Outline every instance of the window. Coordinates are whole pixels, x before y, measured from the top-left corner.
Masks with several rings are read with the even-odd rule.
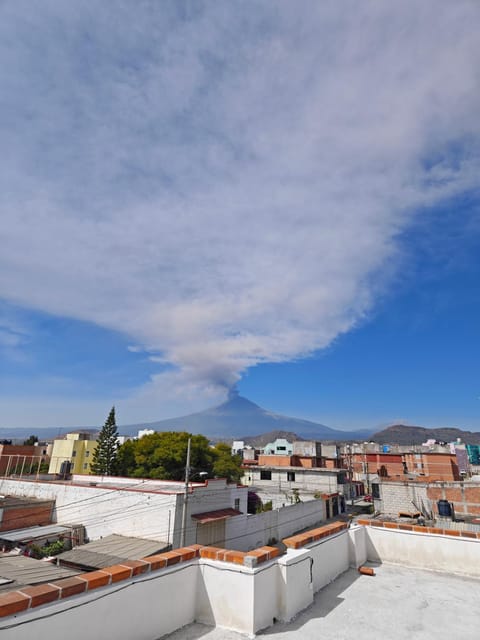
[[[373,498],[380,499],[380,489],[379,487],[380,485],[376,483],[373,483],[372,486],[372,494]]]
[[[264,470],[260,471],[260,480],[271,480],[271,471],[267,471]]]
[[[75,450],[72,452],[72,457],[76,457],[77,453]]]
[[[295,472],[289,471],[287,471],[287,481],[292,482],[296,481],[295,480]]]
[[[88,470],[88,463],[84,463],[83,467],[85,471],[87,468]]]
[[[88,449],[85,453],[85,457],[89,457],[90,452]]]
[[[286,446],[277,446],[277,450],[280,451],[286,451]]]
[[[238,511],[240,510],[240,499],[238,498],[237,497],[234,501],[234,509]]]

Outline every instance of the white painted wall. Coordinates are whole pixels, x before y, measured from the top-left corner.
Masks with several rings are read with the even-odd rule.
[[[30,640],[34,638],[44,638],[50,640],[82,640],[86,638],[99,638],[121,640],[154,640],[194,621],[196,614],[196,596],[197,576],[199,569],[197,563],[186,563],[161,572],[157,572],[104,588],[95,590],[88,594],[68,598],[60,602],[34,609],[20,616],[0,620],[0,633],[2,640]],[[10,629],[6,628],[9,624],[29,621],[31,622]],[[47,614],[53,614],[44,619],[40,619]],[[100,597],[108,593],[106,597]]]
[[[311,569],[312,565],[312,558],[309,550],[303,549],[298,550],[291,550],[285,555],[279,558],[277,563],[279,568],[278,607],[278,611],[277,615],[278,619],[285,622],[290,620],[301,611],[308,607],[313,601],[314,594]]]
[[[314,592],[319,590],[331,582],[339,575],[348,569],[350,565],[350,561],[349,546],[350,540],[347,529],[338,534],[321,540],[309,546],[310,556],[313,560],[312,570],[313,578],[313,588]]]
[[[365,528],[368,560],[373,561],[388,562],[417,568],[477,577],[480,577],[480,540],[432,534],[387,529],[369,526]]]
[[[390,562],[426,569],[451,572],[455,574],[480,576],[480,541],[370,527],[354,527],[299,550],[290,550],[282,557],[253,569],[228,563],[199,559],[113,585],[0,620],[0,633],[2,640],[29,640],[36,637],[52,640],[82,640],[86,637],[122,640],[154,640],[195,620],[251,635],[272,624],[273,619],[290,620],[313,601],[313,594],[334,579],[351,565],[364,564],[366,551],[370,561]]]
[[[88,476],[89,483],[85,485],[85,476],[74,476],[73,481],[81,479],[83,484],[69,484],[2,479],[2,490],[3,494],[56,500],[54,516],[60,524],[80,523],[85,525],[88,538],[92,540],[114,533],[168,542],[175,547],[180,546],[180,533],[182,525],[183,493],[174,493],[181,489],[181,483],[165,482],[165,493],[158,493],[160,481],[96,476]],[[240,510],[247,514],[247,488],[227,483],[225,479],[193,484],[188,500],[186,544],[196,543],[197,522],[191,518],[193,514],[234,507],[237,497],[240,502]],[[120,487],[114,489],[106,487],[113,482]],[[225,546],[229,546],[228,536],[225,541]],[[236,537],[234,531],[231,536]]]
[[[114,533],[129,536],[143,537],[155,540],[172,542],[173,528],[177,499],[177,495],[129,491],[125,483],[125,489],[107,489],[100,486],[79,486],[48,482],[34,482],[2,479],[2,490],[3,494],[56,500],[55,516],[59,524],[81,523],[85,525],[87,536],[92,540]],[[130,487],[140,483],[130,478]]]
[[[306,528],[321,524],[326,518],[324,500],[313,500],[307,502],[290,505],[286,507],[244,517],[237,517],[229,519],[226,524],[228,547],[239,550],[247,550],[265,545],[274,539],[278,541]]]
[[[202,623],[226,628],[249,634],[254,633],[254,583],[253,576],[254,572],[250,569],[229,563],[199,560],[199,577],[197,588],[196,620]]]
[[[283,467],[271,468],[253,467],[246,470],[242,481],[246,484],[254,487],[258,487],[262,492],[267,492],[270,488],[275,496],[283,491],[290,495],[293,489],[313,493],[317,491],[327,493],[343,492],[343,484],[337,483],[337,478],[345,473],[321,468],[312,469],[299,467]],[[271,470],[271,480],[260,480],[260,474],[262,470]],[[295,481],[287,481],[287,472],[295,472]],[[288,503],[288,497],[285,496],[284,502]]]
[[[205,485],[196,486],[189,494],[187,505],[187,529],[185,539],[185,544],[195,544],[197,540],[197,527],[200,526],[196,520],[192,519],[192,515],[235,507],[235,500],[239,499],[239,509],[244,515],[228,518],[226,522],[226,535],[223,545],[228,548],[236,549],[235,540],[242,528],[240,522],[247,519],[247,504],[248,488],[227,483],[226,479],[209,479]],[[183,505],[184,496],[179,494],[175,528],[174,547],[180,546]]]

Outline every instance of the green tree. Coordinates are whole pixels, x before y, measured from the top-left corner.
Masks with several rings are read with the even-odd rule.
[[[28,446],[35,445],[38,441],[38,437],[35,435],[31,435],[30,437],[25,440],[23,444]]]
[[[135,449],[136,441],[132,440],[128,440],[118,447],[117,453],[116,470],[115,475],[128,477],[132,475],[136,467],[135,454]]]
[[[214,447],[215,461],[213,467],[213,472],[215,476],[225,478],[230,482],[239,482],[243,474],[241,467],[242,459],[240,455],[232,455],[230,446],[225,443],[219,443]]]
[[[93,455],[91,467],[91,473],[98,475],[114,475],[116,471],[117,454],[118,446],[118,432],[115,419],[115,407],[112,407],[109,415],[97,439],[97,446]]]
[[[145,436],[138,440],[129,440],[119,447],[117,454],[117,461],[116,474],[129,477],[142,477],[172,480],[183,480],[185,475],[186,454],[189,437],[191,440],[191,481],[198,480],[198,472],[206,472],[208,477],[218,476],[227,478],[230,482],[238,482],[242,475],[240,456],[232,456],[230,446],[224,443],[219,443],[215,447],[211,447],[207,438],[201,435],[192,435],[186,432],[158,432]]]
[[[183,480],[185,475],[185,469],[188,440],[191,437],[191,457],[190,464],[192,481],[196,479],[195,474],[201,471],[207,473],[209,477],[213,476],[213,466],[216,459],[214,449],[210,447],[208,439],[201,435],[192,435],[186,432],[156,432],[156,433],[144,436],[140,439],[135,441],[128,441],[118,449],[118,473],[130,477],[142,477],[172,480]]]

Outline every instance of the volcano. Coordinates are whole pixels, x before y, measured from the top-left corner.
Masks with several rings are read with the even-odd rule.
[[[163,420],[156,422],[125,426],[121,428],[122,433],[132,433],[137,429],[149,428],[158,431],[187,431],[194,434],[202,434],[213,440],[218,439],[241,439],[269,432],[285,432],[303,439],[340,441],[363,439],[367,437],[370,432],[364,431],[343,431],[332,429],[322,424],[310,421],[282,415],[266,410],[232,390],[224,403],[209,409],[181,417]]]

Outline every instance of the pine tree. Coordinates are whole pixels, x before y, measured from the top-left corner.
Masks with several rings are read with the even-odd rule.
[[[118,432],[115,419],[115,407],[112,407],[109,415],[97,439],[97,446],[94,452],[91,467],[91,474],[100,475],[114,475],[116,469],[118,442]]]

